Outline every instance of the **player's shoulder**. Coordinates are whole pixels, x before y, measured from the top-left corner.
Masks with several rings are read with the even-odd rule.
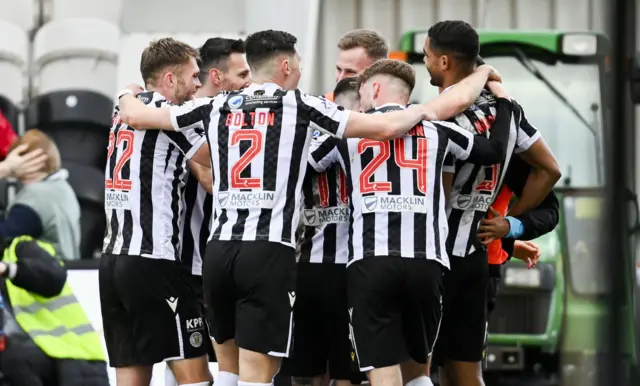
[[[158,106],[163,103],[168,103],[167,99],[161,94],[157,92],[153,91],[143,91],[135,96],[146,105],[154,105],[154,104]]]
[[[442,132],[450,130],[464,130],[455,121],[447,120],[425,120],[421,122],[425,130],[436,132]]]

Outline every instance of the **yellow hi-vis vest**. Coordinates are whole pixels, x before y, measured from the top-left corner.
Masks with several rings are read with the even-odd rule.
[[[7,291],[14,313],[16,320],[21,327],[33,340],[38,347],[50,357],[60,359],[91,360],[106,361],[105,355],[100,337],[93,327],[81,306],[78,302],[69,284],[65,283],[63,290],[58,296],[51,298],[45,298],[31,293],[14,285],[8,278],[6,282]],[[36,241],[40,247],[48,252],[55,258],[55,248],[50,244],[35,240],[28,236],[22,236],[14,239],[9,247],[5,249],[4,256],[2,261],[9,264],[17,262],[16,247],[20,242],[29,241]]]

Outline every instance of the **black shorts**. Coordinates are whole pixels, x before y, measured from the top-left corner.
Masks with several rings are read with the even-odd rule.
[[[496,306],[497,302],[497,297],[499,290],[501,282],[501,269],[502,265],[489,264],[489,276],[487,292],[487,319],[489,319],[491,314],[494,310]]]
[[[480,249],[465,257],[450,256],[451,269],[445,276],[445,291],[442,327],[434,353],[434,363],[442,367],[447,360],[466,362],[478,362],[482,360],[487,330],[487,299],[488,277],[488,260],[486,250]]]
[[[101,309],[105,339],[111,367],[148,366],[167,360],[174,360],[194,358],[206,355],[210,345],[201,307],[194,289],[193,277],[179,262],[135,256],[103,254],[100,261],[99,278]]]
[[[290,351],[293,323],[293,307],[296,301],[296,265],[294,249],[279,243],[264,241],[222,241],[212,240],[207,245],[203,268],[204,298],[212,337],[218,344],[235,338],[237,347],[278,357],[287,357]]]
[[[192,282],[195,294],[201,309],[202,314],[204,317],[206,314],[206,308],[204,304],[203,291],[203,285],[202,276],[192,275]],[[210,341],[210,337],[208,332],[207,336],[208,346],[208,354],[209,362],[217,362],[217,360],[213,346]],[[207,323],[206,317],[203,319],[207,325],[207,330],[209,333],[208,321]]]
[[[345,264],[321,263],[298,263],[297,272],[296,303],[294,309],[294,327],[292,352],[290,358],[283,361],[281,372],[296,377],[311,377],[323,375],[328,372],[331,379],[340,380],[350,380],[362,373],[352,374],[351,367],[351,344],[349,340],[349,320],[347,308],[347,272]]]
[[[362,259],[351,264],[347,269],[347,296],[350,318],[351,336],[360,371],[369,371],[373,369],[395,365],[411,359],[419,363],[426,364],[430,355],[439,330],[442,308],[441,302],[443,266],[432,260],[381,256]]]

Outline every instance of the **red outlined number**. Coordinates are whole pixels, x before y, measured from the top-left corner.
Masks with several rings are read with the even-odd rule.
[[[231,169],[231,188],[236,189],[260,189],[262,186],[262,182],[261,178],[255,177],[248,177],[250,178],[241,177],[241,172],[246,169],[254,158],[262,151],[263,143],[263,138],[262,134],[259,130],[251,129],[237,130],[232,134],[231,141],[231,146],[235,145],[244,140],[252,142],[248,150],[242,155]]]
[[[329,206],[329,187],[328,176],[327,172],[323,172],[318,175],[317,179],[317,183],[319,198],[319,203],[321,207],[325,207]],[[337,170],[338,175],[338,179],[339,199],[342,204],[348,204],[348,190],[346,177],[342,170]]]
[[[390,156],[390,142],[383,142],[366,139],[359,140],[357,150],[360,155],[369,148],[378,148],[379,152],[361,172],[360,177],[360,189],[361,193],[384,192],[390,192],[392,187],[390,182],[386,181],[382,182],[377,182],[371,181],[376,170],[387,161]]]
[[[123,190],[128,191],[132,189],[132,180],[121,178],[121,170],[130,159],[133,153],[134,147],[133,145],[135,136],[133,131],[123,130],[122,131],[118,131],[117,136],[112,132],[110,132],[109,137],[108,154],[107,159],[109,160],[116,149],[123,143],[123,151],[117,159],[116,164],[113,170],[112,179],[105,179],[105,189]]]
[[[493,191],[498,183],[498,178],[500,166],[498,163],[493,165],[485,168],[485,180],[481,181],[476,187],[476,191]]]
[[[358,153],[361,154],[368,148],[379,148],[380,152],[372,160],[362,171],[360,175],[360,193],[389,192],[393,189],[390,181],[379,182],[372,181],[373,176],[377,169],[385,163],[390,157],[390,153],[391,143],[393,143],[395,152],[395,161],[398,166],[402,168],[415,169],[417,172],[417,187],[420,192],[427,194],[427,174],[428,164],[427,160],[428,150],[428,140],[425,138],[416,138],[416,159],[408,158],[405,149],[405,138],[399,138],[389,142],[382,142],[365,139],[361,140],[358,144]]]

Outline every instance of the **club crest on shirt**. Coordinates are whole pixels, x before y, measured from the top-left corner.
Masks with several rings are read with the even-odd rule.
[[[237,95],[228,99],[228,103],[229,107],[235,109],[239,108],[242,104],[244,100],[244,97],[241,95]]]

